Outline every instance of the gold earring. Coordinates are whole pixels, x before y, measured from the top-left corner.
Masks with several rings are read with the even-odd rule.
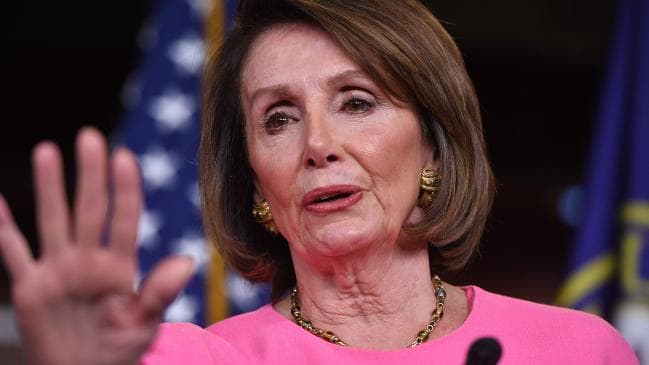
[[[440,172],[439,174],[439,169],[425,168],[421,171],[420,186],[420,191],[418,200],[417,205],[421,208],[425,209],[431,205],[433,198],[441,183],[442,178]]]
[[[263,225],[265,229],[273,234],[277,235],[278,233],[277,227],[274,222],[270,208],[270,206],[266,200],[262,199],[259,203],[254,203],[252,213],[255,221]]]

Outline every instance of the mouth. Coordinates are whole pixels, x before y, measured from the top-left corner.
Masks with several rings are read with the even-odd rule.
[[[333,212],[345,209],[353,205],[362,198],[362,191],[359,186],[349,185],[333,185],[315,189],[314,189],[307,193],[303,198],[303,206],[308,210],[321,213]]]
[[[331,196],[326,196],[320,197],[315,200],[310,204],[318,204],[337,200],[345,198],[351,195],[351,193],[338,193],[340,194],[335,194]]]

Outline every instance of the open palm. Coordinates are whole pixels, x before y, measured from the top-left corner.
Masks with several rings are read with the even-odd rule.
[[[164,309],[184,286],[191,275],[191,260],[181,257],[169,258],[155,268],[139,291],[134,289],[137,266],[135,245],[142,198],[137,164],[132,154],[124,149],[116,150],[109,162],[105,139],[95,129],[87,128],[80,132],[77,141],[78,182],[73,213],[68,208],[60,153],[53,143],[43,142],[35,148],[33,158],[38,227],[42,254],[38,261],[34,259],[24,238],[16,226],[4,199],[0,195],[0,250],[12,279],[12,295],[19,321],[24,350],[32,364],[134,364],[153,341]],[[108,175],[110,171],[112,198],[109,203]],[[107,220],[109,229],[104,233]]]

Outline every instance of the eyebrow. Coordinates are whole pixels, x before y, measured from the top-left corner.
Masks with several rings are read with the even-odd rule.
[[[291,94],[289,85],[285,84],[278,84],[260,88],[254,91],[250,98],[251,105],[254,105],[255,100],[264,94],[273,94],[278,95],[282,97],[289,97]],[[368,78],[365,72],[359,69],[351,69],[340,73],[335,75],[327,80],[326,84],[331,87],[338,85],[342,83],[346,80],[351,78],[355,78],[359,77]]]
[[[280,84],[278,85],[274,85],[257,89],[252,95],[250,99],[250,105],[254,105],[256,99],[265,94],[275,94],[284,97],[288,97],[290,94],[290,87],[285,84]]]
[[[351,78],[358,78],[362,77],[365,78],[369,78],[364,72],[359,69],[353,69],[351,70],[345,71],[334,76],[327,81],[327,86],[334,86],[339,84]]]

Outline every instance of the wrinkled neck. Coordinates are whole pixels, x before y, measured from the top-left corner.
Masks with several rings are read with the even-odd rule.
[[[303,317],[312,322],[314,326],[333,332],[352,346],[381,349],[400,348],[407,346],[430,319],[435,303],[427,250],[425,245],[418,249],[405,250],[393,245],[391,249],[383,250],[375,248],[344,257],[320,258],[329,262],[312,265],[296,257],[294,261],[299,292],[299,300]]]

